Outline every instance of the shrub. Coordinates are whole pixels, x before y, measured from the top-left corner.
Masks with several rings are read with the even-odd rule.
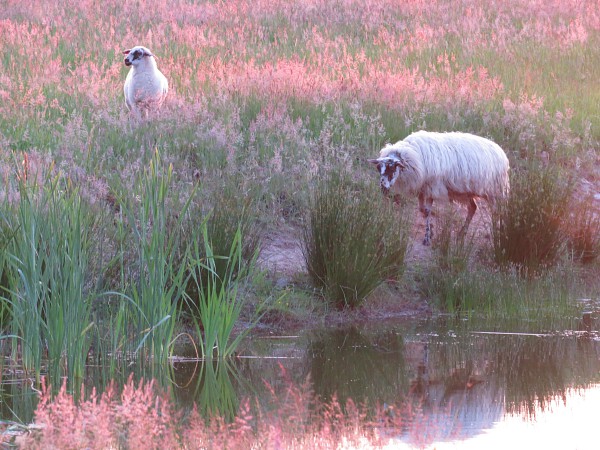
[[[357,306],[378,286],[386,279],[397,276],[402,272],[409,234],[409,224],[406,214],[389,202],[384,202],[374,183],[370,185],[358,182],[353,182],[347,173],[340,174],[333,172],[318,179],[313,191],[305,226],[303,232],[303,252],[309,275],[314,285],[323,290],[324,296],[339,308]]]
[[[511,193],[506,199],[498,202],[492,214],[492,232],[495,262],[504,268],[514,266],[524,275],[533,275],[546,268],[553,266],[558,262],[565,244],[564,223],[567,218],[572,194],[572,183],[561,176],[557,169],[549,167],[530,166],[518,171],[514,171],[511,177]]]
[[[580,199],[575,205],[565,230],[568,237],[567,245],[574,260],[587,264],[592,262],[597,259],[600,252],[600,216],[597,210],[592,207],[593,197],[589,196]]]

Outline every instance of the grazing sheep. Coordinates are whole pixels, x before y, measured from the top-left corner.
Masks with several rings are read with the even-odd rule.
[[[132,113],[138,118],[142,117],[147,118],[150,112],[158,110],[166,98],[168,91],[168,82],[165,76],[158,70],[155,57],[149,49],[141,46],[136,46],[128,50],[123,51],[123,54],[127,55],[124,60],[125,66],[132,66],[125,80],[124,89],[124,93],[127,106]]]
[[[418,195],[420,209],[426,220],[424,245],[430,245],[432,233],[430,222],[430,216],[433,200],[445,199],[468,204],[468,213],[460,235],[465,233],[477,209],[476,198],[482,198],[491,203],[497,198],[501,198],[509,193],[509,161],[504,151],[492,141],[472,134],[456,132],[442,133],[419,131],[392,145],[388,145],[381,150],[379,158],[367,160],[376,166],[380,174],[381,191],[386,195],[393,191]]]

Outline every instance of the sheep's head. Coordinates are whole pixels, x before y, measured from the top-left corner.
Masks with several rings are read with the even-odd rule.
[[[366,160],[371,164],[375,165],[380,175],[380,184],[381,190],[384,195],[388,194],[391,188],[399,177],[401,172],[405,167],[401,160],[389,156],[373,159]]]
[[[141,46],[136,46],[128,50],[123,51],[123,54],[127,55],[124,60],[126,66],[136,65],[140,63],[144,58],[151,57],[155,57],[152,53],[148,48]]]

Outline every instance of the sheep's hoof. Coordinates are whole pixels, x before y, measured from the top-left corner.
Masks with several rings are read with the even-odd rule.
[[[431,242],[430,243],[430,239],[429,237],[425,237],[423,241],[423,245],[426,246],[430,246]]]

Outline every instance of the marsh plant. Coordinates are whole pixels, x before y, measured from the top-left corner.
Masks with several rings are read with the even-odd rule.
[[[433,244],[433,250],[435,250],[437,266],[441,271],[454,272],[458,272],[466,270],[475,246],[474,239],[475,231],[472,229],[464,233],[459,232],[462,226],[462,219],[459,212],[460,208],[458,208],[454,205],[447,205],[450,206],[442,210],[436,219],[437,231]]]
[[[20,196],[13,215],[12,238],[8,244],[5,266],[9,288],[3,292],[4,299],[10,306],[10,329],[13,337],[13,357],[21,360],[24,368],[32,371],[39,377],[43,359],[47,357],[50,373],[55,377],[68,376],[70,380],[82,378],[90,345],[91,311],[94,294],[88,286],[88,263],[91,240],[92,217],[81,201],[77,190],[68,184],[64,185],[59,177],[48,176],[44,185],[30,184],[24,179],[20,181]]]
[[[374,183],[368,184],[353,180],[348,173],[334,171],[320,177],[315,183],[312,192],[312,198],[303,231],[303,253],[309,275],[314,285],[321,290],[325,298],[338,308],[353,308],[359,306],[372,291],[387,279],[396,279],[403,271],[409,236],[409,214],[405,214],[391,202],[385,201]]]
[[[255,274],[255,264],[257,252],[248,260],[243,259],[243,237],[240,226],[234,235],[226,254],[220,255],[214,253],[206,224],[202,224],[202,237],[193,241],[190,259],[190,268],[191,280],[198,295],[197,299],[187,299],[200,344],[202,358],[210,360],[227,358],[233,354],[242,339],[250,330],[251,326],[234,335],[234,326],[240,317],[247,302],[247,293],[242,292],[245,285],[249,284]],[[254,316],[254,324],[258,317]],[[256,312],[260,314],[260,307]]]
[[[121,335],[124,340],[131,332],[134,337],[126,348],[133,351],[136,356],[143,349],[142,356],[154,357],[161,361],[166,361],[172,346],[173,331],[177,321],[185,288],[186,270],[185,257],[181,256],[182,223],[186,215],[191,197],[182,205],[171,203],[180,200],[172,198],[170,190],[173,166],[165,165],[156,151],[149,166],[139,178],[136,191],[140,193],[140,198],[130,198],[123,203],[123,218],[132,247],[137,253],[131,268],[123,271],[125,278],[126,293],[114,293],[125,302],[117,314],[115,321],[120,326],[113,330],[113,335]],[[171,211],[179,211],[175,218]]]
[[[209,269],[198,265],[192,265],[189,269],[199,271],[193,275],[201,283],[195,283],[193,279],[189,280],[186,291],[189,301],[197,306],[202,293],[198,292],[198,287],[208,287],[208,280],[216,276],[213,281],[218,284],[222,281],[234,281],[238,275],[237,268],[233,268],[233,272],[229,273],[231,264],[229,256],[234,245],[241,245],[240,252],[240,265],[244,267],[253,265],[255,257],[260,248],[260,233],[261,223],[259,219],[260,211],[258,201],[259,192],[251,191],[232,177],[221,182],[215,181],[216,186],[203,190],[203,198],[207,200],[196,209],[191,207],[189,224],[189,242],[199,238],[199,245],[194,249],[199,251],[198,256],[204,256],[205,261],[209,256],[208,251],[217,257],[211,260],[214,266]],[[235,242],[241,238],[240,244]]]
[[[507,268],[514,267],[524,275],[535,275],[548,268],[555,266],[564,254],[566,238],[564,230],[569,215],[572,193],[572,184],[557,168],[530,165],[512,172],[510,195],[504,200],[498,201],[492,215],[492,235],[495,261],[500,267]]]
[[[476,271],[466,269],[456,272],[432,271],[428,286],[427,295],[434,299],[441,310],[454,314],[479,315],[491,320],[510,319],[552,322],[553,318],[562,318],[576,315],[577,306],[571,300],[572,293],[576,292],[577,280],[571,273],[556,269],[547,271],[544,277],[531,278],[523,277],[518,270],[502,271],[484,268]]]

